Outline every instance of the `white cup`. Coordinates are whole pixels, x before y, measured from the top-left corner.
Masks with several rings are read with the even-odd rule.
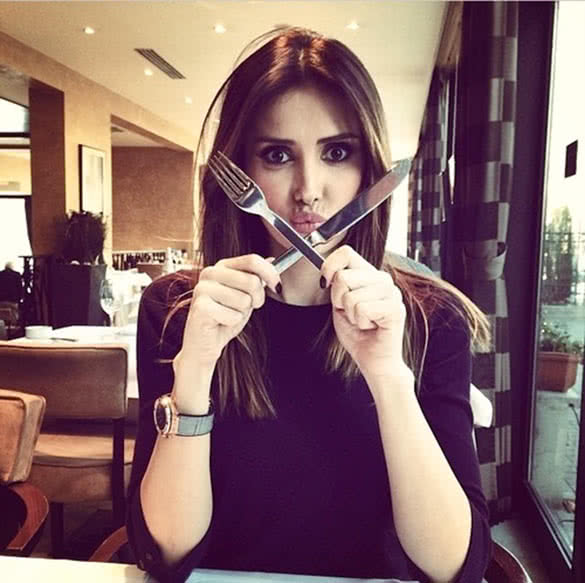
[[[29,339],[45,339],[49,338],[53,330],[51,326],[37,325],[35,326],[29,326],[25,327],[25,337]]]

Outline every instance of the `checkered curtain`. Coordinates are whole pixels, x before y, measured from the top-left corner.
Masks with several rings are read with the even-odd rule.
[[[489,350],[475,356],[473,366],[473,382],[491,400],[494,410],[494,423],[492,427],[478,430],[476,435],[484,491],[488,499],[492,525],[510,516],[512,487],[511,470],[511,391],[509,361],[507,292],[503,270],[505,262],[509,207],[512,190],[516,94],[518,32],[518,7],[516,2],[465,2],[463,10],[462,39],[458,77],[455,149],[455,187],[450,229],[453,235],[453,243],[449,253],[452,273],[444,274],[485,312],[492,325],[493,342]]]
[[[487,315],[492,325],[493,341],[489,350],[474,357],[472,382],[491,400],[494,411],[493,427],[475,429],[483,486],[490,508],[490,518],[492,525],[510,516],[512,489],[511,466],[511,395],[508,340],[508,317],[506,283],[503,275],[513,168],[518,18],[516,2],[465,2],[463,6],[462,40],[457,78],[455,126],[455,187],[452,195],[449,181],[448,150],[449,99],[454,99],[451,80],[439,71],[434,71],[419,141],[419,147],[411,168],[410,183],[409,256],[424,264],[466,293]]]
[[[448,83],[436,69],[433,75],[420,135],[418,151],[412,162],[409,178],[409,213],[408,256],[426,265],[438,276],[441,272],[440,244],[441,234],[441,226],[444,216],[444,198],[450,192],[447,167],[447,113]]]

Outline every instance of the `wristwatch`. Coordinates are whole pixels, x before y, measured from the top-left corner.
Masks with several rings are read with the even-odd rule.
[[[208,413],[204,415],[188,415],[179,413],[173,397],[170,393],[161,396],[155,402],[153,412],[155,426],[159,434],[165,437],[174,436],[195,436],[204,435],[210,432],[213,426],[214,412],[211,400]]]

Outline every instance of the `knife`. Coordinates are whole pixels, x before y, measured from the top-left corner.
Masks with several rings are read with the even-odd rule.
[[[412,159],[403,159],[395,163],[390,171],[374,184],[357,195],[345,206],[303,239],[307,244],[297,246],[297,242],[290,248],[276,259],[273,264],[280,274],[298,261],[302,256],[307,254],[307,247],[311,250],[315,247],[326,242],[334,236],[344,232],[367,215],[388,198],[407,175],[410,169]],[[311,259],[316,268],[321,268]]]

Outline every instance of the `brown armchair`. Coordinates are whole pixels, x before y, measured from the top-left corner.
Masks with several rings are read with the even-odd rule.
[[[33,455],[45,409],[45,399],[40,396],[0,389],[0,514],[2,518],[0,525],[0,553],[26,556],[30,554],[40,537],[45,523],[49,508],[47,499],[41,490],[27,481],[31,468]]]
[[[63,505],[68,503],[112,501],[115,528],[123,524],[125,512],[125,489],[129,480],[134,444],[134,440],[125,437],[125,418],[127,410],[127,356],[125,348],[119,345],[56,344],[0,342],[0,386],[43,396],[46,400],[46,414],[34,454],[29,482],[43,490],[50,502],[52,555],[57,558],[64,555],[64,542]]]

